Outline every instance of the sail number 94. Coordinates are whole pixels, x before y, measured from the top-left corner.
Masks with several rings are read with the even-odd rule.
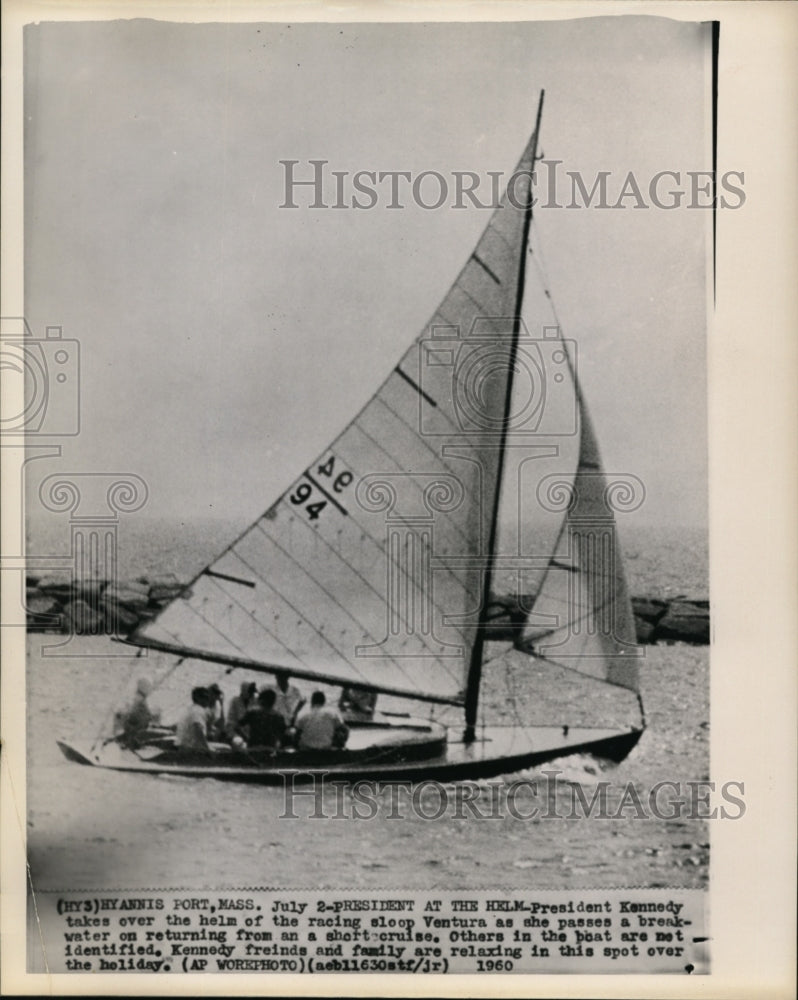
[[[330,502],[344,514],[348,513],[339,498],[353,481],[352,471],[338,468],[335,456],[331,456],[312,470],[307,470],[304,480],[300,482],[289,496],[290,502],[296,506],[302,507],[311,521],[317,519]]]

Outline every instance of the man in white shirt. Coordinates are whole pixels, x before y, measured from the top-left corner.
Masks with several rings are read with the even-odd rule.
[[[207,711],[210,704],[210,696],[208,690],[204,687],[194,687],[192,691],[192,704],[186,711],[177,724],[176,737],[176,744],[179,749],[197,751],[212,752],[207,735]]]
[[[281,671],[275,675],[276,683],[276,697],[273,709],[282,715],[287,727],[293,727],[300,711],[306,702],[297,688],[290,684],[290,674],[286,671]]]
[[[336,710],[325,708],[325,696],[323,692],[317,691],[312,694],[310,710],[301,716],[296,724],[297,742],[298,749],[340,749],[344,747],[350,731]]]

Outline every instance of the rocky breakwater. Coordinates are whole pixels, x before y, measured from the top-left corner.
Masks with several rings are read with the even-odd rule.
[[[634,615],[637,641],[641,644],[683,642],[699,645],[708,645],[710,640],[710,621],[709,600],[681,596],[662,598],[647,596],[632,597],[631,602]],[[520,633],[526,618],[527,609],[532,606],[533,595],[495,596],[488,610],[486,625],[488,636],[498,641],[514,641]]]
[[[185,586],[171,573],[125,581],[111,581],[103,579],[75,579],[67,572],[42,576],[28,574],[26,582],[27,631],[52,631],[77,634],[100,634],[127,635],[139,624],[152,618],[167,603],[181,593]]]
[[[76,580],[68,572],[43,576],[28,574],[26,596],[28,631],[53,631],[78,634],[128,634],[139,624],[153,617],[163,606],[182,592],[186,585],[171,574],[143,576],[127,581],[111,581],[99,579]],[[709,643],[710,631],[709,601],[681,596],[670,598],[648,596],[632,597],[638,643],[646,644],[680,642],[704,645]],[[531,595],[509,596],[494,596],[484,623],[489,637],[499,641],[514,641],[523,627],[526,611],[532,604]]]

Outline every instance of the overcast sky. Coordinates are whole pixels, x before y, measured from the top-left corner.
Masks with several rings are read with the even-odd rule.
[[[632,170],[645,187],[655,172],[709,169],[706,31],[699,25],[633,16],[533,24],[327,25],[173,25],[144,20],[40,25],[26,29],[26,315],[36,334],[53,323],[81,344],[82,429],[57,464],[33,463],[37,477],[55,471],[130,471],[150,485],[149,513],[190,518],[216,513],[246,522],[262,513],[377,388],[444,296],[488,219],[487,211],[454,208],[389,210],[385,198],[372,211],[337,210],[284,209],[284,159],[327,159],[331,170],[511,172],[532,130],[539,89],[547,89],[541,139],[544,154],[591,181],[599,170],[611,170],[610,191]],[[703,524],[706,516],[706,210],[623,209],[539,209],[536,218],[553,296],[566,336],[578,342],[579,373],[609,471],[634,473],[646,484],[647,500],[639,516],[656,523]]]

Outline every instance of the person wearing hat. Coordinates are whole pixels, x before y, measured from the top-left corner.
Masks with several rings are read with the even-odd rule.
[[[153,689],[153,684],[148,678],[144,677],[139,679],[133,699],[127,708],[116,714],[115,731],[116,738],[121,746],[131,749],[138,749],[146,739],[146,733],[150,726],[158,723],[160,719],[160,712],[150,708],[147,700]]]

